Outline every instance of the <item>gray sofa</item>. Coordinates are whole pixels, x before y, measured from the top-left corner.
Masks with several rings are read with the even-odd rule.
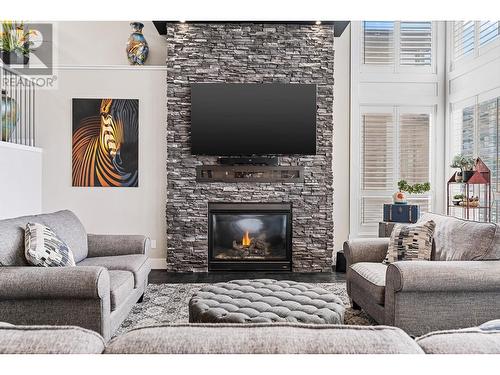
[[[82,224],[73,212],[65,210],[54,213],[0,220],[0,316],[2,321],[24,325],[75,325],[95,331],[108,340],[128,314],[133,306],[143,296],[151,267],[147,253],[151,244],[147,237],[131,235],[103,235],[87,234]],[[49,268],[29,266],[24,257],[24,229],[27,222],[37,222],[48,226],[72,249],[77,267],[53,267]]]
[[[327,325],[311,325],[291,323],[253,323],[251,324],[178,324],[140,328],[132,330],[115,338],[103,347],[103,341],[93,332],[76,327],[60,327],[56,330],[46,326],[38,327],[23,326],[9,327],[0,325],[0,354],[65,353],[116,354],[299,354],[420,354],[424,352],[405,332],[393,327],[370,327]]]
[[[345,242],[344,247],[347,263],[347,290],[354,308],[362,308],[380,324],[395,326],[401,328],[411,335],[416,336],[437,330],[444,330],[475,326],[500,317],[500,230],[496,224],[467,221],[435,214],[424,214],[420,221],[434,220],[436,224],[431,261],[399,261],[386,266],[382,262],[386,254],[389,241],[387,238],[358,239]]]
[[[0,323],[0,354],[194,354],[441,354],[500,354],[500,321],[495,321],[493,330],[477,327],[459,330],[432,332],[414,340],[403,331],[395,327],[377,326],[311,325],[293,323],[215,324],[175,324],[138,328],[117,337],[106,343],[104,339],[94,332],[79,327],[15,326]]]

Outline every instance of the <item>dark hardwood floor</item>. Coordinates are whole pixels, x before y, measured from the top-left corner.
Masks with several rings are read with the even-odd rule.
[[[209,272],[183,273],[168,272],[164,270],[152,270],[149,276],[149,282],[154,284],[167,283],[215,283],[238,279],[264,279],[291,280],[299,282],[314,283],[322,283],[341,282],[345,281],[345,274],[336,272],[322,273],[309,273],[287,272]]]

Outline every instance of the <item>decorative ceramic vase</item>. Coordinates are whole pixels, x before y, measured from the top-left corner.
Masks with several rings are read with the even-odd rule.
[[[459,182],[459,183],[463,181],[463,176],[461,171],[457,171],[455,174],[455,182]]]
[[[13,132],[16,126],[18,118],[17,104],[15,100],[7,95],[4,90],[2,92],[1,105],[1,132],[0,141],[9,141],[11,133]]]
[[[405,193],[401,191],[398,191],[393,194],[393,200],[394,204],[407,204],[406,194]]]
[[[0,57],[4,64],[9,65],[24,65],[28,64],[29,60],[29,54],[24,54],[11,51],[12,52],[2,51]]]
[[[133,22],[129,24],[132,27],[133,31],[128,40],[126,50],[128,59],[131,65],[144,65],[147,59],[149,52],[149,47],[147,42],[142,32],[144,25],[139,22]]]

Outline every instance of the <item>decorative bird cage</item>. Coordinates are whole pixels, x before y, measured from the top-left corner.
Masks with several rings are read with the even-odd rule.
[[[450,179],[447,184],[447,213],[448,215],[470,220],[490,222],[492,219],[492,203],[491,174],[490,170],[480,158],[477,158],[474,167],[474,172],[470,178],[466,181],[457,181],[455,173]]]

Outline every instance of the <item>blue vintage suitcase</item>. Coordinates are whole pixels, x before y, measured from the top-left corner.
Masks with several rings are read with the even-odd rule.
[[[412,223],[417,222],[420,214],[419,207],[418,205],[400,204],[384,204],[383,216],[383,220],[386,222]]]

